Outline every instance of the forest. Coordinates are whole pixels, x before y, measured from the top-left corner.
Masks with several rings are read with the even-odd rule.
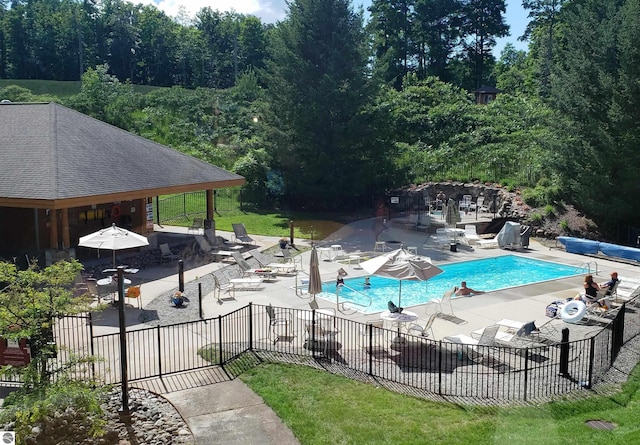
[[[520,52],[508,45],[496,59],[493,54],[496,38],[508,35],[504,0],[373,0],[367,22],[363,11],[356,11],[349,0],[291,0],[285,20],[267,25],[255,17],[203,8],[193,17],[169,17],[154,7],[117,0],[0,0],[0,79],[81,82],[81,89],[72,95],[38,94],[3,81],[0,98],[15,101],[54,101],[246,176],[245,194],[248,199],[296,208],[326,210],[366,208],[395,187],[437,179],[498,183],[511,189],[522,188],[525,200],[533,207],[571,205],[596,222],[607,239],[629,244],[639,215],[637,170],[640,109],[640,1],[634,0],[522,0],[530,19],[524,36],[529,50]],[[489,104],[477,105],[472,91],[486,85],[498,87],[500,94]],[[162,87],[140,94],[136,85]]]

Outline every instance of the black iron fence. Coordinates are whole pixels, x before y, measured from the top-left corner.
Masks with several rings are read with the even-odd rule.
[[[370,379],[441,396],[501,401],[532,401],[569,393],[580,388],[587,388],[600,381],[612,365],[622,345],[640,333],[640,299],[635,297],[622,305],[612,320],[598,319],[601,329],[590,338],[564,342],[558,341],[526,348],[502,346],[464,345],[434,340],[326,314],[322,312],[273,307],[250,304],[227,315],[214,318],[127,331],[128,378],[132,381],[163,376],[217,365],[234,375],[243,371],[229,372],[230,365],[236,365],[249,355],[264,361],[284,361],[313,365],[323,363],[325,369],[355,378]],[[119,334],[93,335],[91,317],[66,317],[57,323],[55,340],[59,348],[57,364],[65,364],[73,354],[98,356],[102,358],[92,366],[78,367],[77,375],[110,383],[121,382]]]
[[[154,200],[156,220],[158,224],[170,224],[178,222],[190,221],[195,217],[202,217],[206,216],[206,191],[192,192],[160,197]],[[213,197],[214,212],[219,213],[243,210],[242,188],[229,188],[227,189],[214,190]]]

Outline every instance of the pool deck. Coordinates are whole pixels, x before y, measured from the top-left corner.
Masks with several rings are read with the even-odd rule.
[[[461,333],[467,334],[504,318],[526,322],[534,320],[538,326],[550,320],[545,314],[545,308],[552,301],[577,295],[581,288],[582,280],[577,276],[497,291],[471,297],[453,298],[452,303],[455,319],[437,318],[432,326],[436,339]],[[425,245],[428,235],[421,232],[387,224],[388,228],[378,236],[378,241],[399,241],[405,246],[416,246],[419,255],[430,257],[435,265],[511,254],[567,264],[579,268],[587,263],[599,270],[593,272],[597,282],[607,281],[610,271],[618,271],[621,281],[618,292],[622,296],[628,295],[640,285],[640,267],[631,264],[567,253],[560,249],[550,249],[532,239],[529,248],[512,251],[495,248],[475,248],[459,245],[457,251]],[[303,268],[297,275],[279,276],[275,281],[263,283],[258,290],[236,290],[234,299],[226,300],[221,305],[211,293],[203,298],[203,310],[205,319],[227,314],[251,303],[298,309],[309,309],[309,295],[298,295],[294,287],[308,276],[310,253],[309,249],[301,253]],[[345,226],[325,240],[314,242],[319,247],[327,247],[333,244],[340,244],[346,256],[343,260],[329,261],[327,257],[320,260],[321,281],[334,281],[339,268],[344,268],[351,278],[368,275],[356,264],[348,264],[348,255],[358,255],[362,258],[369,258],[381,252],[373,252],[376,239],[374,230],[379,223],[374,218],[355,222]],[[144,307],[157,298],[165,299],[178,284],[176,264],[157,266],[165,271],[160,280],[156,271],[140,271],[139,276],[144,282],[142,289],[142,303]],[[192,281],[226,265],[218,261],[185,271],[185,281]],[[593,332],[594,326],[569,325],[558,319],[552,322],[560,327],[570,327],[572,340]],[[419,314],[418,324],[424,324],[435,309],[424,304],[406,308]],[[380,313],[344,315],[338,312],[339,316],[357,321],[380,320]],[[261,249],[276,246],[278,238],[251,235]],[[137,309],[127,306],[127,325],[135,330]],[[186,227],[156,227],[156,230],[188,235]],[[110,332],[117,327],[117,323],[104,323],[96,334]],[[321,309],[337,306],[322,298],[317,298]],[[310,246],[309,240],[295,240],[298,246]],[[231,239],[231,233],[218,231],[218,235]],[[149,326],[141,323],[140,328]],[[481,284],[473,284],[480,289]]]

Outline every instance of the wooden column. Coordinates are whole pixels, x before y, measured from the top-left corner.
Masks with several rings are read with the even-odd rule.
[[[212,220],[213,220],[214,216],[214,211],[213,194],[213,190],[206,190],[206,211],[207,219]]]
[[[68,214],[68,210],[69,209],[65,208],[61,210],[62,218],[62,228],[61,226],[62,234],[62,248],[67,250],[70,246],[69,220]]]
[[[58,225],[57,210],[51,210],[49,215],[50,221],[50,248],[58,250]]]

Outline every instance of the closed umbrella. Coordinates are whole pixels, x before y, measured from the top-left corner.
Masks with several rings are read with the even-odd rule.
[[[121,250],[145,246],[149,244],[146,237],[119,227],[114,224],[110,227],[98,231],[80,238],[78,246],[99,249],[111,250],[113,253],[113,267],[116,268],[115,253],[117,250]]]
[[[448,225],[454,226],[461,221],[461,217],[458,206],[454,200],[450,198],[447,205],[446,211],[445,220]]]
[[[319,269],[319,261],[317,252],[315,247],[312,247],[310,261],[310,263],[308,289],[309,294],[313,295],[314,300],[316,295],[322,292],[322,284]]]
[[[370,274],[375,275],[392,278],[399,280],[399,287],[398,306],[401,306],[402,280],[416,280],[425,281],[443,272],[444,271],[425,259],[415,256],[407,252],[401,248],[380,256],[371,259],[361,263],[361,267]]]

